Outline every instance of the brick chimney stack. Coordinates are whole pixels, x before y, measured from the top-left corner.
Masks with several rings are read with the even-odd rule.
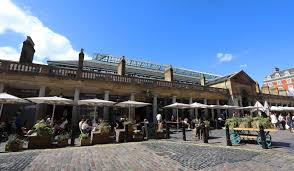
[[[165,67],[164,76],[165,81],[169,81],[172,82],[174,78],[173,77],[173,69],[171,65],[169,66],[166,68]]]
[[[32,63],[33,61],[34,54],[35,52],[34,45],[35,45],[31,37],[29,36],[27,36],[27,38],[23,43],[23,45],[19,61],[21,63]]]
[[[206,84],[206,79],[204,75],[205,74],[201,74],[200,80],[200,84],[203,86],[207,85]]]
[[[120,75],[125,75],[126,65],[126,61],[124,56],[122,56],[122,58],[119,63],[117,67],[117,74]]]
[[[83,68],[84,58],[84,49],[82,48],[79,54],[78,68],[80,70],[84,69]]]

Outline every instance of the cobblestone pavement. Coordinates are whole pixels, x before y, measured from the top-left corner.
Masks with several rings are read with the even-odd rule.
[[[26,151],[18,153],[12,153],[0,154],[0,171],[13,170],[39,171],[68,170],[86,170],[109,170],[113,171],[118,170],[171,170],[180,170],[184,171],[189,170],[214,170],[212,171],[224,170],[294,170],[294,156],[288,153],[268,151],[239,149],[235,147],[221,147],[210,145],[193,144],[188,142],[172,142],[164,140],[151,140],[139,143],[128,143],[118,144],[98,145],[86,147],[71,147],[59,149]]]
[[[114,144],[98,145],[86,147],[70,147],[58,149],[34,150],[27,150],[23,152],[11,153],[0,153],[0,171],[13,170],[39,171],[64,170],[73,170],[77,171],[82,170],[109,170],[113,171],[118,170],[183,170],[209,170],[213,171],[232,170],[242,170],[240,171],[259,170],[261,171],[266,170],[294,170],[294,135],[286,131],[280,131],[272,135],[274,143],[273,148],[268,150],[264,150],[258,145],[254,144],[243,144],[239,146],[225,147],[224,130],[217,130],[211,132],[213,139],[209,139],[209,144],[204,144],[200,141],[191,140],[192,132],[187,132],[187,137],[188,141],[182,141],[182,136],[181,132],[177,134],[172,134],[170,140],[150,140],[139,143],[130,143]]]

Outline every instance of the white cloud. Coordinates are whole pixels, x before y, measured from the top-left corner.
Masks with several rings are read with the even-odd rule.
[[[220,63],[221,61],[221,63],[224,62],[229,62],[233,59],[233,55],[228,53],[217,53],[217,55],[216,55]]]
[[[241,67],[239,68],[247,68],[247,64],[243,64],[239,66]]]
[[[77,60],[79,51],[76,51],[72,46],[70,41],[64,36],[54,32],[49,28],[44,25],[37,17],[33,16],[28,12],[18,7],[10,0],[1,0],[0,11],[0,34],[5,34],[5,30],[11,30],[24,36],[24,41],[27,35],[31,36],[35,44],[35,51],[36,49],[35,58],[40,62],[46,62],[45,59],[54,60]],[[21,49],[16,50],[15,48],[11,47],[0,47],[0,59],[18,60],[20,53]],[[86,55],[86,59],[90,58]],[[17,53],[17,58],[15,57]]]

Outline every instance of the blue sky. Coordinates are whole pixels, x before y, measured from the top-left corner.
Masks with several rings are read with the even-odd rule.
[[[0,58],[18,60],[21,44],[26,35],[31,35],[36,44],[35,62],[43,63],[48,59],[78,59],[77,54],[80,48],[84,48],[89,58],[94,52],[111,54],[117,56],[125,56],[161,64],[170,64],[174,66],[222,75],[228,74],[243,69],[254,79],[261,82],[266,75],[271,73],[274,67],[287,68],[293,67],[294,38],[294,1],[288,0],[276,1],[270,0],[201,0],[115,0],[100,0],[94,1],[72,0],[52,0],[48,1],[32,0],[0,0]]]

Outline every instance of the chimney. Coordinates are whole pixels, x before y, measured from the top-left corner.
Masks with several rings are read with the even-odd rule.
[[[31,37],[29,36],[27,36],[27,38],[23,43],[23,45],[19,61],[21,63],[32,63],[33,61],[34,54],[35,52],[34,45],[35,45]]]
[[[275,72],[279,72],[281,70],[277,67],[275,67]]]
[[[167,67],[166,66],[164,73],[164,77],[165,81],[169,81],[172,82],[173,80],[173,69],[171,65]]]
[[[78,70],[82,70],[83,69],[84,57],[84,49],[82,48],[79,54],[78,68]]]
[[[256,81],[256,92],[259,93],[261,92],[261,90],[259,85]]]
[[[123,56],[118,65],[117,70],[117,74],[120,75],[125,75],[126,65],[126,61],[124,56]]]
[[[201,74],[200,81],[200,85],[205,86],[206,82],[206,78],[205,78],[204,74]]]

